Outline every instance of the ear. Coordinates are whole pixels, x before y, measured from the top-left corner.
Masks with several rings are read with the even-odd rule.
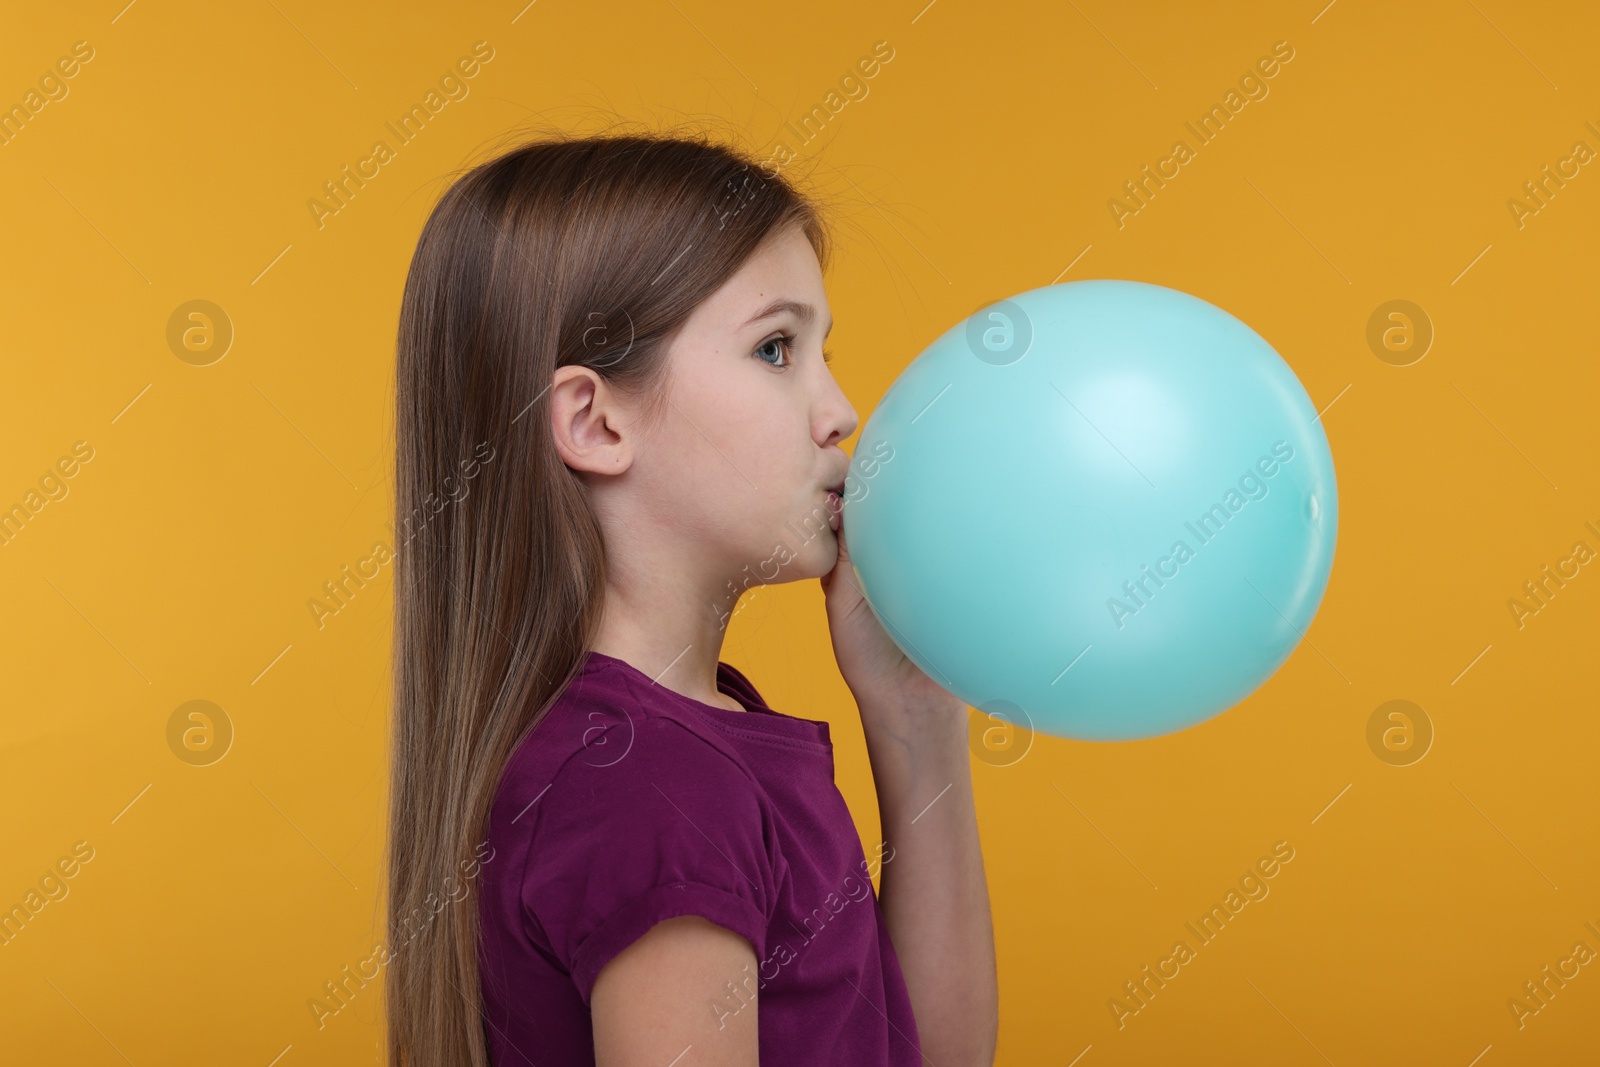
[[[556,448],[565,464],[574,470],[615,475],[626,471],[632,462],[632,435],[622,432],[631,422],[620,401],[606,380],[588,367],[568,365],[557,369],[552,379],[551,392],[552,434]]]

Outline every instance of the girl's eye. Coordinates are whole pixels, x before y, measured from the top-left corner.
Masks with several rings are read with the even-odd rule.
[[[770,339],[759,346],[755,351],[756,356],[764,362],[768,362],[770,366],[781,368],[788,366],[790,361],[789,354],[796,339],[791,335],[784,334]],[[773,362],[765,358],[762,353],[775,345],[782,347],[783,363]]]

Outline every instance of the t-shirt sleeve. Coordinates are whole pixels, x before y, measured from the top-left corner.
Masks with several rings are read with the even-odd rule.
[[[776,907],[778,866],[766,801],[746,771],[729,756],[673,719],[635,714],[620,726],[608,727],[605,745],[590,745],[567,761],[536,805],[537,815],[521,889],[523,906],[546,937],[551,952],[569,972],[585,1005],[602,967],[661,920],[695,914],[746,937],[760,959],[765,957],[767,929]]]

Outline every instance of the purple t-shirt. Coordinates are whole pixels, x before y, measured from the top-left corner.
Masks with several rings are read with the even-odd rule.
[[[591,989],[603,966],[662,919],[696,914],[745,937],[754,948],[757,966],[706,1004],[707,1019],[725,1024],[755,992],[762,1067],[825,1063],[839,1067],[913,1067],[922,1059],[907,989],[869,875],[894,857],[891,845],[876,848],[870,866],[835,778],[828,723],[774,712],[740,671],[718,662],[718,688],[748,709],[735,711],[698,702],[660,685],[623,660],[590,651],[581,670],[505,768],[490,816],[491,859],[481,867],[481,973],[492,1061],[497,1066],[594,1064]]]

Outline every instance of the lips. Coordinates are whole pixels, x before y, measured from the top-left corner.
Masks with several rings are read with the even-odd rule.
[[[829,528],[837,533],[839,529],[844,501],[842,491],[842,485],[837,489],[831,488],[826,490],[827,495],[826,500]]]

